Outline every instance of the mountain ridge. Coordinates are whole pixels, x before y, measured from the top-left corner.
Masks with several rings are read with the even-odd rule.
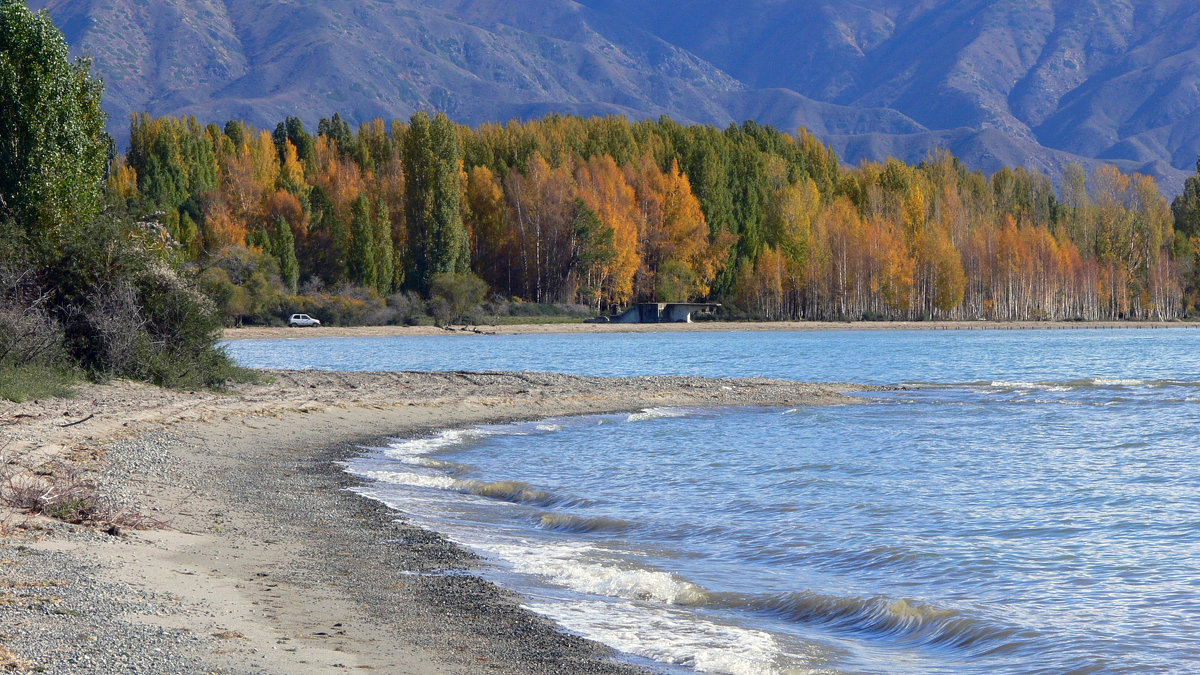
[[[1071,161],[1091,169],[1104,163],[1157,176],[1168,194],[1179,191],[1200,151],[1200,8],[1183,0],[1023,0],[1018,2],[862,0],[748,0],[737,5],[711,0],[691,0],[664,5],[631,0],[532,0],[528,2],[291,0],[164,0],[152,4],[126,0],[35,0],[30,7],[49,11],[77,53],[93,54],[96,71],[107,79],[111,132],[123,141],[129,113],[194,114],[205,122],[239,118],[266,128],[293,114],[311,123],[336,111],[354,123],[377,117],[405,118],[417,109],[439,110],[468,125],[549,114],[619,114],[636,119],[669,115],[680,122],[724,125],[750,118],[788,131],[804,125],[832,146],[847,163],[893,156],[914,162],[943,146],[985,172],[1013,164],[1056,175]]]

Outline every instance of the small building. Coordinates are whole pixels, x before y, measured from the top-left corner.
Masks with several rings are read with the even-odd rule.
[[[606,318],[608,322],[615,323],[692,323],[692,314],[699,312],[710,313],[716,311],[721,305],[717,303],[640,303],[631,307],[621,314]]]

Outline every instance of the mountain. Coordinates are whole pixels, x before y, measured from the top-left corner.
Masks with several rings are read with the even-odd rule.
[[[193,114],[206,122],[240,118],[265,127],[294,114],[310,123],[337,110],[349,119],[402,118],[421,108],[443,110],[456,120],[472,124],[552,113],[621,114],[637,119],[667,114],[681,121],[719,124],[751,119],[789,130],[805,125],[833,146],[848,163],[893,155],[913,162],[944,146],[978,169],[1017,164],[1056,175],[1068,161],[1092,167],[1104,162],[1158,176],[1167,192],[1178,191],[1200,153],[1200,6],[1192,0],[747,0],[679,0],[669,4],[634,0],[449,0],[443,3],[418,0],[34,0],[31,7],[48,9],[76,52],[90,54],[108,84],[106,103],[115,137],[126,138],[128,113]]]

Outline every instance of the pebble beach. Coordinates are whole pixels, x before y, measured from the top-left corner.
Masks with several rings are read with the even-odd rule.
[[[94,483],[104,500],[154,526],[149,529],[68,523],[6,507],[0,513],[0,668],[43,672],[327,672],[348,668],[401,673],[613,673],[640,672],[644,667],[521,608],[521,599],[476,574],[488,562],[406,520],[405,515],[349,492],[356,480],[343,471],[341,462],[388,438],[413,436],[463,425],[629,410],[666,405],[787,405],[845,403],[858,386],[688,377],[596,378],[524,373],[337,373],[317,371],[271,371],[258,384],[236,385],[228,392],[179,392],[126,382],[81,386],[74,398],[0,405],[0,460],[10,481],[52,481],[67,472]]]

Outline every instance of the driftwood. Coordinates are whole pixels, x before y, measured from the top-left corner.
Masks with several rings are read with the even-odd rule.
[[[65,428],[75,426],[83,423],[95,417],[95,413],[91,413],[86,417],[77,421],[62,425],[58,425],[62,428]]]

